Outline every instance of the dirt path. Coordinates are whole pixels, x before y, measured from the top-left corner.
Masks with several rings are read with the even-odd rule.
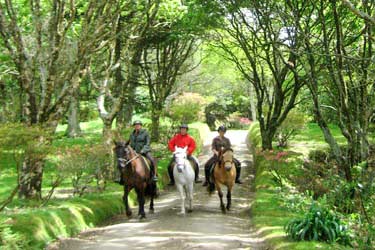
[[[267,249],[261,239],[251,227],[249,215],[253,194],[250,189],[250,184],[253,178],[251,171],[252,159],[248,152],[245,142],[246,131],[228,131],[227,135],[231,140],[236,156],[242,163],[242,178],[244,184],[235,186],[232,198],[233,207],[231,211],[224,216],[219,208],[219,199],[216,193],[212,197],[208,195],[206,189],[200,184],[196,184],[194,188],[194,212],[185,216],[178,215],[180,203],[175,186],[167,190],[155,201],[155,214],[146,214],[147,219],[140,221],[135,218],[127,219],[124,215],[114,220],[115,224],[101,228],[96,228],[82,233],[76,238],[62,240],[58,249],[62,250],[89,249],[159,249],[232,249]],[[210,156],[209,144],[216,133],[212,133],[206,141],[205,150],[199,158],[202,166]],[[204,172],[201,168],[200,175],[202,179]],[[134,213],[137,208],[132,208]]]

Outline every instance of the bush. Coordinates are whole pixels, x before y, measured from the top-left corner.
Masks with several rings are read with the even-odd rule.
[[[93,145],[87,146],[86,147],[76,146],[70,148],[61,153],[58,169],[58,173],[65,178],[70,178],[74,189],[72,194],[81,196],[89,187],[95,179],[98,190],[104,190],[106,182],[106,180],[111,179],[113,172],[109,167],[110,163],[112,160],[111,156],[107,149],[102,145]]]
[[[261,141],[262,141],[259,124],[259,122],[252,122],[249,128],[248,139],[248,140],[254,148],[256,148],[261,145]]]
[[[325,208],[313,203],[304,218],[298,219],[294,219],[288,222],[285,228],[287,235],[293,239],[298,241],[305,240],[311,241],[312,240],[327,242],[331,243],[336,242],[340,243],[344,245],[350,245],[350,238],[348,230],[346,226],[342,224],[342,223],[337,215]]]
[[[203,109],[206,103],[205,98],[200,95],[196,93],[189,93],[187,92],[177,97],[173,100],[172,104],[167,111],[167,116],[172,119],[173,122],[182,123],[191,123],[199,120],[203,120]]]
[[[231,128],[238,129],[248,129],[252,121],[247,118],[248,117],[243,117],[239,112],[235,112],[231,114],[230,114],[228,119],[229,123],[229,127]]]
[[[288,143],[288,140],[295,136],[297,132],[305,128],[305,127],[307,120],[306,116],[302,113],[299,112],[295,110],[291,110],[293,111],[290,111],[287,117],[278,128],[276,133],[276,137],[278,141],[278,146],[281,147],[286,147]]]

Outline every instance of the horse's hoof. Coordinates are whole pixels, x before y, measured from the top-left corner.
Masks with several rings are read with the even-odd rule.
[[[226,212],[226,208],[223,206],[221,206],[221,210],[224,215]]]
[[[138,216],[140,220],[145,219],[146,218],[145,214],[142,214]]]
[[[129,218],[130,217],[132,216],[132,212],[131,211],[127,211],[126,214]]]
[[[188,209],[187,211],[188,213],[192,213],[194,211],[192,209]]]
[[[154,214],[154,209],[150,209],[149,212],[150,214]]]
[[[180,215],[185,216],[185,212],[179,212],[178,215]]]

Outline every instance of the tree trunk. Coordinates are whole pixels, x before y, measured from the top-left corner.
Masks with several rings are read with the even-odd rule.
[[[134,93],[130,93],[132,96],[128,98],[126,98],[123,105],[121,110],[119,112],[116,119],[116,128],[120,131],[124,128],[130,126],[131,126],[132,119],[134,108],[134,104],[133,106],[134,100],[134,98],[133,97],[135,93],[135,86],[133,92]]]
[[[262,150],[271,150],[273,149],[272,144],[273,138],[275,133],[269,130],[261,130],[262,144]]]
[[[105,145],[110,146],[112,145],[113,136],[112,125],[113,120],[111,120],[103,119],[103,138]]]
[[[68,125],[66,133],[68,137],[74,138],[82,135],[82,132],[80,127],[79,114],[79,93],[74,93],[76,94],[72,95],[69,107],[68,118]],[[77,92],[79,91],[78,89]]]
[[[152,111],[151,118],[152,122],[151,131],[151,139],[154,143],[155,142],[159,141],[160,137],[159,130],[160,124],[160,120],[161,110],[157,109],[153,109]]]
[[[249,84],[249,89],[250,103],[251,117],[253,122],[257,121],[257,117],[256,100],[256,95],[254,93],[254,86],[251,84]]]
[[[41,192],[43,173],[44,160],[40,159],[36,156],[33,160],[33,156],[27,156],[23,163],[21,170],[20,177],[20,181],[19,179],[20,184],[19,193],[18,192],[19,198],[33,199],[31,198],[41,199]]]

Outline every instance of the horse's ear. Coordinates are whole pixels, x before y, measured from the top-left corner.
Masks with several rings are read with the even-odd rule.
[[[175,149],[176,151],[178,147],[175,145]]]
[[[187,148],[189,147],[185,146],[184,149],[184,151],[187,151]]]

